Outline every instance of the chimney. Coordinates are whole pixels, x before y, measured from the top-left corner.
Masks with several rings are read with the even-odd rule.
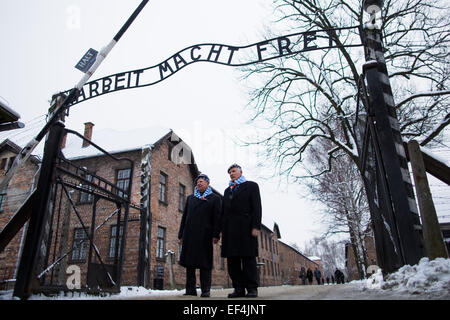
[[[84,136],[87,139],[91,140],[92,138],[92,132],[94,124],[91,122],[87,122],[83,125],[85,125]],[[87,141],[83,140],[82,148],[83,147],[84,148],[89,146],[90,145]]]
[[[62,139],[61,145],[61,149],[64,149],[66,147],[67,133],[65,133]]]

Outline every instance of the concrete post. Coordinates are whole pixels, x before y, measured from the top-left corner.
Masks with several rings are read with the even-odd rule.
[[[173,268],[174,256],[174,252],[170,250],[168,250],[168,252],[166,254],[166,263],[168,263],[169,271],[169,277],[170,287],[173,291],[175,289],[175,285]]]

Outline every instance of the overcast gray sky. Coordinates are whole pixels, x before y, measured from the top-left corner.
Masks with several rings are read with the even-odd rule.
[[[187,67],[161,83],[149,87],[120,91],[83,102],[73,107],[66,121],[67,127],[82,132],[84,121],[95,123],[93,141],[97,130],[112,128],[124,131],[155,126],[171,128],[191,147],[200,170],[209,175],[215,188],[222,192],[228,183],[227,167],[234,162],[242,164],[247,179],[257,181],[261,188],[265,222],[278,222],[283,241],[301,245],[322,231],[318,214],[319,206],[301,197],[299,186],[278,185],[278,180],[264,181],[260,177],[267,174],[256,166],[255,149],[241,148],[232,143],[236,137],[242,137],[251,131],[251,127],[245,125],[249,115],[243,110],[248,100],[245,84],[238,77],[243,75],[236,68],[208,63],[197,63]],[[99,50],[108,43],[141,1],[97,0],[93,1],[83,0],[64,1],[58,0],[16,0],[0,2],[0,73],[0,95],[21,117],[27,128],[14,131],[13,142],[25,145],[43,125],[52,94],[72,88],[81,79],[82,73],[73,67],[90,47]],[[264,32],[274,17],[270,0],[209,0],[175,1],[151,0],[133,24],[114,48],[91,79],[126,71],[152,66],[160,63],[183,48],[199,43],[216,43],[241,46],[264,40]]]

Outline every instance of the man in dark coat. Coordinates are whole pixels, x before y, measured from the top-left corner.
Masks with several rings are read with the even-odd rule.
[[[343,279],[344,275],[338,268],[336,268],[335,273],[334,273],[337,284],[344,283]]]
[[[314,275],[319,286],[321,283],[321,274],[320,270],[316,267],[315,266]]]
[[[300,272],[299,277],[302,281],[302,285],[305,285],[306,283],[306,272],[304,267],[301,267],[301,271]]]
[[[234,164],[227,169],[231,179],[229,187],[224,192],[222,218],[222,247],[221,256],[227,258],[228,272],[234,288],[234,292],[228,295],[229,298],[244,297],[257,297],[258,278],[256,258],[258,255],[258,242],[257,238],[261,227],[261,221],[262,211],[260,194],[258,184],[252,181],[247,181],[243,175],[241,166]],[[247,288],[247,294],[244,293]]]
[[[186,268],[186,291],[185,295],[197,295],[196,288],[196,269],[200,269],[201,297],[209,297],[210,295],[212,264],[213,264],[213,243],[219,242],[220,232],[221,197],[213,193],[209,183],[210,181],[207,175],[201,174],[196,178],[196,185],[193,195],[188,196],[182,218],[178,235],[182,246],[180,258],[180,264]]]

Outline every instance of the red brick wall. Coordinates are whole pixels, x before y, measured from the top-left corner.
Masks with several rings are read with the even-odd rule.
[[[257,260],[261,264],[259,268],[260,286],[267,286],[280,285],[280,275],[279,244],[276,238],[275,234],[265,227],[263,227],[258,237],[258,244],[259,256]]]

